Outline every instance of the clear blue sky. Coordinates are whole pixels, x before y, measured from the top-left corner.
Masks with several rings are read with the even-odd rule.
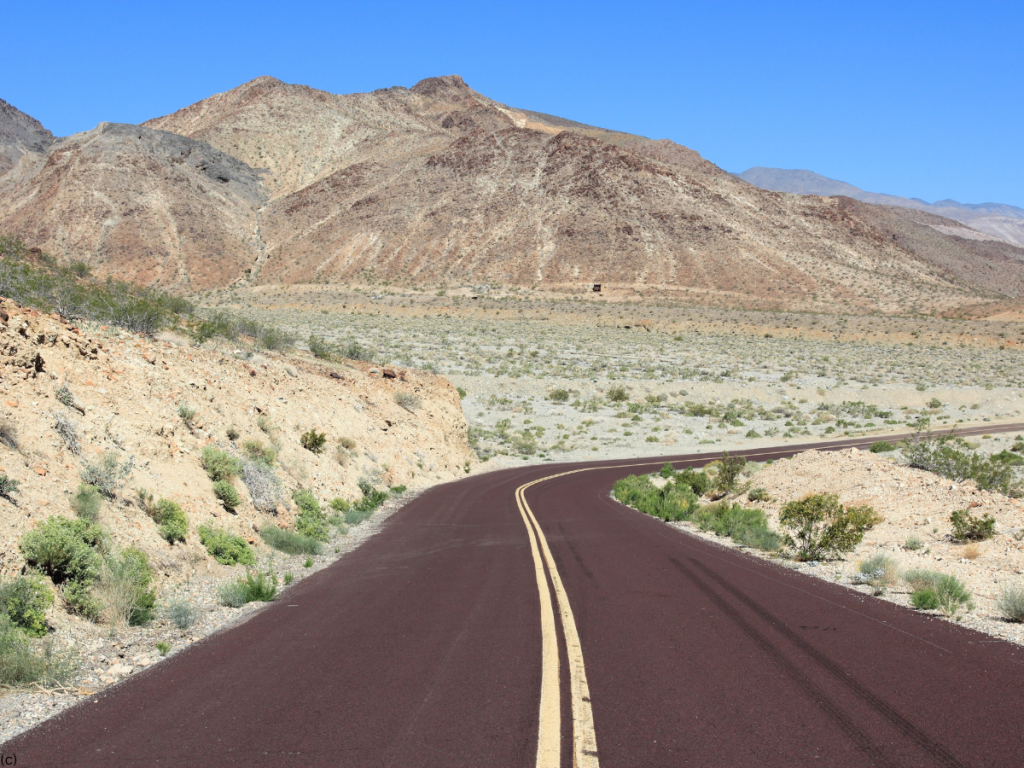
[[[753,165],[810,169],[873,191],[925,198],[1024,205],[1024,2],[730,2],[674,3],[614,2],[419,3],[209,2],[97,2],[7,3],[1,16],[5,37],[0,52],[0,96],[62,135],[94,127],[100,121],[141,122],[264,74],[338,93],[412,84],[431,75],[458,73],[474,88],[498,101],[655,138],[668,138],[690,147],[727,170],[739,172]]]

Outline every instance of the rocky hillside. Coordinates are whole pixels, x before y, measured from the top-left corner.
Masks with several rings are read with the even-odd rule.
[[[896,216],[888,209],[841,199],[799,198],[759,189],[725,173],[685,147],[508,107],[477,93],[456,75],[363,94],[336,95],[263,77],[138,127],[106,126],[55,143],[40,162],[0,180],[0,228],[65,257],[89,261],[101,273],[126,274],[137,280],[193,291],[235,283],[364,282],[383,280],[416,285],[491,282],[579,290],[592,283],[711,305],[864,312],[942,311],[1016,298],[1024,275],[1024,249],[977,239],[977,233],[958,223]]]
[[[54,140],[52,133],[43,127],[39,122],[8,103],[0,99],[0,177],[14,168],[25,154],[42,155]]]
[[[98,518],[119,546],[135,545],[146,551],[162,580],[178,581],[209,556],[198,541],[197,528],[204,523],[239,534],[266,549],[256,532],[266,526],[288,526],[293,518],[292,490],[309,488],[323,503],[338,496],[352,501],[363,497],[356,483],[364,478],[380,489],[401,484],[415,488],[464,475],[471,456],[458,394],[444,378],[412,370],[381,370],[356,362],[329,366],[308,358],[291,358],[267,354],[244,359],[213,349],[195,348],[172,336],[153,340],[102,327],[90,332],[1,300],[0,315],[0,472],[21,484],[19,491],[0,499],[0,578],[19,573],[24,563],[17,544],[24,533],[52,515],[75,517],[68,504],[84,470],[111,461],[127,471],[114,498],[104,502]],[[218,501],[199,459],[205,446],[215,446],[241,457],[246,440],[278,446],[270,492],[278,501],[255,507],[245,481],[234,481],[242,501],[232,513]],[[136,488],[179,502],[189,519],[185,543],[167,544],[137,498]],[[326,448],[317,455],[302,447],[299,436],[313,427],[327,435]],[[178,411],[185,404],[196,414],[187,422]],[[57,391],[63,384],[71,394],[58,399]]]

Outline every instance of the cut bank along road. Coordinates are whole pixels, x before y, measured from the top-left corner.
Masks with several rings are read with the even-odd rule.
[[[616,478],[660,467],[663,458],[566,466],[537,466],[482,475],[433,489],[413,501],[362,547],[286,591],[283,597],[242,625],[221,632],[3,745],[24,766],[208,765],[213,766],[581,766],[1019,765],[1024,743],[1024,655],[1020,648],[687,535],[615,502],[608,493]],[[742,452],[759,459],[780,458],[808,448],[840,448],[866,442],[852,440]],[[713,453],[669,458],[677,466],[707,462]],[[992,426],[984,431],[1019,430],[1023,425]]]

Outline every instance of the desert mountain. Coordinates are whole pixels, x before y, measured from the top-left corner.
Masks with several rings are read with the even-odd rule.
[[[3,213],[3,228],[70,258],[86,259],[102,273],[112,273],[123,279],[187,290],[234,280],[250,265],[258,245],[255,235],[257,211],[268,198],[256,172],[237,159],[200,142],[176,134],[133,125],[103,123],[94,130],[55,141],[33,174],[12,184],[0,179],[0,209]]]
[[[17,165],[22,156],[27,154],[42,155],[54,139],[52,133],[46,129],[35,119],[23,113],[0,98],[0,176],[4,175]]]
[[[689,148],[501,105],[473,90],[457,75],[361,94],[337,95],[264,77],[137,127],[108,125],[55,142],[38,163],[0,180],[0,231],[10,231],[65,258],[85,259],[105,271],[189,291],[242,282],[277,283],[388,280],[410,284],[494,282],[577,290],[589,283],[730,306],[893,312],[944,310],[1017,296],[1024,279],[1024,249],[983,238],[967,226],[920,211],[875,206],[847,198],[794,197],[760,189],[725,173]]]
[[[842,195],[873,204],[894,206],[914,209],[961,222],[982,233],[1024,246],[1024,209],[999,203],[965,204],[948,199],[930,204],[918,198],[908,198],[864,191],[850,184],[825,177],[811,171],[753,167],[738,175],[744,180],[760,188],[796,194],[827,196]]]

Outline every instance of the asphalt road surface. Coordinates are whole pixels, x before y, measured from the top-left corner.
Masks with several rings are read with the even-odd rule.
[[[2,747],[21,766],[727,766],[1024,766],[1024,649],[698,539],[616,503],[608,494],[616,478],[660,467],[660,459],[537,466],[482,475],[431,489],[391,518],[380,533],[333,565],[295,585],[249,621],[216,635],[49,720]],[[763,461],[803,451],[865,445],[868,439],[739,452]],[[677,467],[708,462],[714,453],[669,458]],[[1022,424],[961,430],[961,434],[1023,430]]]

